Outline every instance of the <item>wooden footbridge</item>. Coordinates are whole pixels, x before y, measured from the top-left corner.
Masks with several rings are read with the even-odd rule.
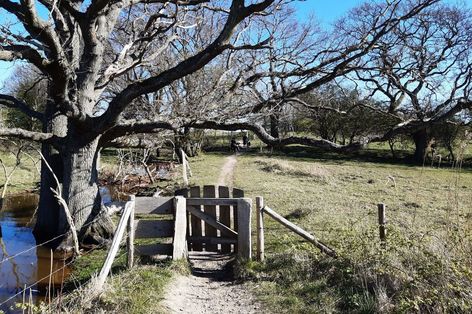
[[[197,186],[177,191],[175,197],[135,197],[134,202],[134,209],[130,216],[129,229],[131,249],[135,254],[142,256],[166,256],[175,259],[186,258],[189,251],[205,251],[210,252],[233,253],[241,258],[251,259],[251,215],[252,203],[251,199],[244,198],[244,191],[237,189],[231,189],[225,186],[205,186],[201,188]],[[147,245],[133,245],[137,239],[146,239]]]
[[[244,191],[235,188],[231,189],[225,186],[206,186],[202,188],[197,186],[176,191],[175,197],[139,197],[131,196],[124,209],[107,257],[98,277],[98,287],[103,286],[126,230],[127,236],[128,267],[132,267],[135,255],[161,258],[183,259],[188,257],[188,251],[220,252],[226,254],[233,254],[239,258],[247,260],[252,258],[251,225],[252,200],[244,197]],[[336,252],[318,240],[312,235],[287,220],[265,205],[262,197],[257,197],[257,259],[262,261],[264,257],[264,236],[263,217],[265,213],[278,222],[317,246],[321,251],[335,258]]]

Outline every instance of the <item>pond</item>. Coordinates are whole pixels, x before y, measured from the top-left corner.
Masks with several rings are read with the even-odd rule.
[[[52,290],[60,291],[64,280],[70,272],[69,268],[63,266],[67,263],[63,257],[53,256],[51,266],[51,252],[49,248],[38,246],[32,233],[34,211],[37,206],[38,196],[34,194],[19,194],[6,197],[0,206],[0,310],[10,314],[22,311],[15,308],[15,304],[24,300],[36,305],[40,301],[45,299],[50,286]]]

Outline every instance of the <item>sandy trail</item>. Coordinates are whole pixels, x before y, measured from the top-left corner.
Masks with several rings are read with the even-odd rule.
[[[181,276],[177,277],[170,284],[162,304],[167,313],[190,313],[194,314],[211,313],[263,313],[259,304],[255,301],[254,297],[245,286],[234,281],[231,270],[229,266],[230,258],[226,255],[220,255],[215,253],[199,252],[191,252],[192,275],[186,276]]]
[[[222,186],[233,186],[233,183],[234,169],[236,165],[237,161],[236,155],[232,155],[227,157],[226,156],[226,160],[221,170],[217,184],[217,185]]]
[[[226,254],[203,252],[190,252],[190,261],[192,270],[192,274],[188,276],[178,276],[169,285],[163,300],[162,304],[166,313],[190,313],[194,314],[211,313],[265,313],[246,285],[234,281],[231,265],[233,257]],[[236,155],[233,155],[226,158],[225,164],[222,167],[218,181],[218,185],[222,185],[233,186],[233,173],[237,162]]]

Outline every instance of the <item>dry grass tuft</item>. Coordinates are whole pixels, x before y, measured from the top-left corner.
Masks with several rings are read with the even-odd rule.
[[[330,174],[328,170],[315,163],[298,164],[296,167],[289,162],[284,160],[276,159],[260,159],[255,161],[260,166],[263,171],[276,174],[284,175],[288,175],[300,177],[309,177],[317,181],[326,182],[330,178]]]

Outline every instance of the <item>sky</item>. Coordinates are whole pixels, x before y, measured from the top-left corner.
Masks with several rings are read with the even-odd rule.
[[[339,18],[343,16],[346,12],[365,1],[366,0],[301,0],[294,3],[294,6],[301,21],[303,21],[313,16],[315,16],[321,24],[327,27]],[[4,81],[12,74],[14,67],[11,63],[8,63],[0,61],[0,90],[2,87]],[[472,0],[458,0],[463,2],[470,7],[472,7]],[[2,11],[0,14],[0,24],[5,16]],[[442,1],[457,2],[457,0],[444,0]]]

